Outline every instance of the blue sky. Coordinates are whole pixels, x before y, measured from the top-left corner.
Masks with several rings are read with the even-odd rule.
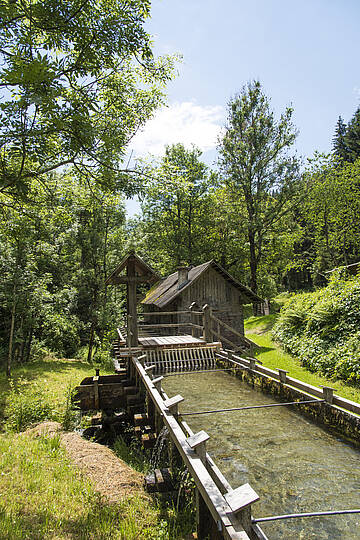
[[[183,54],[183,62],[179,66],[179,76],[167,86],[168,107],[158,112],[132,144],[135,155],[144,156],[149,153],[161,156],[165,143],[182,142],[188,147],[192,141],[204,151],[203,158],[210,166],[216,158],[216,139],[226,119],[226,107],[229,100],[248,81],[255,78],[260,80],[276,114],[280,114],[290,103],[294,109],[294,122],[299,130],[296,146],[300,155],[310,157],[316,150],[327,152],[331,150],[331,140],[339,114],[347,123],[360,103],[360,31],[360,0],[247,0],[154,0],[152,4],[152,16],[147,25],[147,30],[153,37],[155,54]],[[139,206],[130,200],[127,205],[130,216]]]

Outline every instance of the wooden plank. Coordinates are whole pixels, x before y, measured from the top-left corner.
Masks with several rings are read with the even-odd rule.
[[[138,346],[138,336],[137,313],[136,281],[129,281],[127,284],[127,302],[128,324],[128,334],[129,341],[128,345],[131,347]],[[130,256],[128,259],[126,266],[126,272],[127,278],[136,278],[135,258]]]
[[[159,392],[154,388],[144,369],[138,361],[134,359],[134,364],[142,379],[153,401],[156,408],[163,418],[164,424],[168,427],[170,435],[182,458],[195,481],[196,485],[212,515],[213,519],[221,522],[224,538],[230,540],[249,540],[248,536],[237,519],[215,483],[210,476],[204,464],[196,455],[195,451],[190,447],[180,426],[172,414],[170,415]]]
[[[287,375],[286,380],[286,384],[290,386],[303,391],[308,394],[322,399],[324,396],[323,390],[317,387],[291,377]],[[333,399],[333,404],[355,414],[360,415],[360,404],[334,394]],[[279,373],[264,366],[257,364],[256,365],[255,371],[272,378],[276,380],[280,380],[280,376]],[[250,361],[233,354],[233,359],[237,360],[245,367],[250,367]],[[237,364],[238,362],[228,359],[227,354],[225,353],[217,353],[222,359],[227,360],[232,363]]]
[[[138,326],[141,328],[174,328],[184,326],[191,326],[191,324],[189,323],[184,322],[181,322],[177,323],[171,323],[151,324],[143,323]]]
[[[212,330],[212,334],[222,341],[226,342],[229,345],[235,349],[235,351],[236,351],[242,348],[237,344],[233,343],[232,341],[222,335],[217,333],[216,331]]]
[[[161,311],[157,312],[145,312],[138,314],[145,317],[146,316],[161,316],[165,315],[167,316],[172,315],[185,314],[190,315],[190,311],[172,311],[168,312]],[[203,314],[199,312],[199,314],[200,314],[202,315]]]
[[[234,513],[236,513],[241,510],[258,501],[259,497],[258,495],[248,483],[247,483],[225,494],[225,498]]]

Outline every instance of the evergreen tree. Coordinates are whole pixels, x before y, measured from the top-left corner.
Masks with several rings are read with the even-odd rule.
[[[333,139],[333,151],[334,155],[340,158],[341,160],[348,161],[349,156],[349,152],[347,146],[345,142],[346,129],[346,125],[341,116],[339,116],[338,120],[336,125],[335,132]]]
[[[360,106],[358,108],[350,121],[347,126],[345,137],[345,143],[348,149],[348,154],[350,162],[354,163],[359,156],[360,158]]]

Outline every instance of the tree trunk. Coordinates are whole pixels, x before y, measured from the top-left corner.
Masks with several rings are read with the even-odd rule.
[[[92,359],[92,352],[94,340],[95,326],[93,322],[92,321],[90,332],[89,346],[87,360],[90,363]]]
[[[249,264],[250,262],[250,286],[251,290],[255,293],[257,293],[257,265],[258,267],[255,246],[255,236],[253,232],[249,231],[248,236],[249,240],[250,256]]]
[[[28,339],[26,349],[25,362],[28,362],[30,358],[32,341],[33,337],[33,327],[30,327]]]
[[[248,232],[249,244],[250,256],[249,260],[250,266],[250,288],[256,295],[258,286],[257,285],[257,274],[258,260],[256,255],[255,238],[255,234],[250,228]],[[259,307],[257,303],[253,303],[253,313],[256,317],[259,313]]]
[[[11,321],[9,341],[9,345],[7,362],[6,373],[7,377],[11,377],[12,356],[13,352],[14,329],[15,327],[16,306],[16,302],[15,298],[16,294],[16,285],[14,281],[13,290],[13,300],[11,314]]]

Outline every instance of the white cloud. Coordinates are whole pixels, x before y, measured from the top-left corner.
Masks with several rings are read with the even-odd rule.
[[[217,144],[217,140],[224,122],[224,108],[221,106],[200,106],[193,102],[178,102],[170,105],[159,110],[154,118],[148,121],[142,132],[135,136],[130,145],[137,156],[147,154],[160,155],[164,153],[164,148],[166,144],[183,143],[187,148],[193,144],[200,148],[204,152],[215,148]]]

